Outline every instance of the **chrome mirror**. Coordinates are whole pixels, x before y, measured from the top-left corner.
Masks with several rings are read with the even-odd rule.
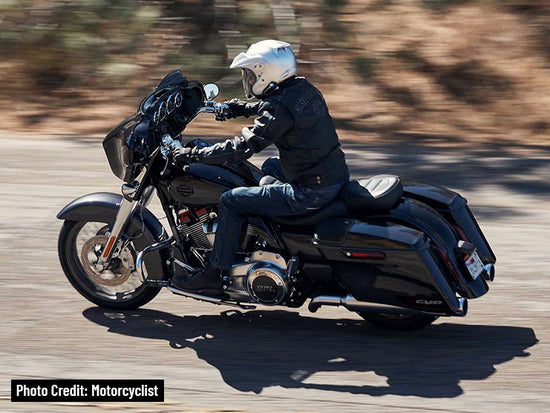
[[[212,83],[210,83],[205,85],[204,84],[203,88],[205,92],[207,100],[212,100],[216,98],[219,94],[219,88],[216,84]]]

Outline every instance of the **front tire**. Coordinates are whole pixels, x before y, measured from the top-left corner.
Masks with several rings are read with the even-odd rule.
[[[367,312],[359,312],[357,313],[368,322],[378,327],[391,330],[407,331],[420,329],[434,322],[439,317],[428,315],[394,314],[390,314]]]
[[[131,240],[128,241],[121,258],[114,259],[111,264],[111,269],[105,276],[101,273],[93,273],[93,262],[85,260],[93,260],[95,253],[96,259],[100,252],[101,240],[108,228],[105,223],[89,221],[65,221],[60,232],[58,243],[58,250],[61,266],[67,278],[72,285],[80,294],[93,303],[105,308],[117,310],[130,310],[138,308],[149,302],[160,292],[160,288],[145,285],[144,281],[135,270],[136,251]]]

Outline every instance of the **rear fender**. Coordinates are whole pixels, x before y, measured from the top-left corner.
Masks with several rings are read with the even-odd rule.
[[[496,257],[482,231],[467,204],[467,200],[455,192],[439,186],[404,179],[402,182],[404,193],[406,197],[416,199],[436,210],[449,223],[458,227],[464,234],[467,239],[464,240],[471,242],[475,245],[480,256],[485,264],[496,262]]]
[[[401,202],[392,210],[387,213],[384,218],[394,222],[404,223],[408,226],[419,230],[426,234],[437,247],[441,249],[448,259],[448,264],[454,267],[447,270],[455,273],[448,275],[454,279],[459,276],[458,282],[461,295],[467,298],[476,298],[485,294],[488,290],[488,286],[483,277],[479,277],[475,280],[466,279],[463,274],[456,251],[458,240],[455,234],[447,221],[435,210],[429,206],[415,199],[407,198],[403,198]]]
[[[88,221],[103,222],[111,226],[113,225],[122,199],[122,195],[102,192],[103,193],[94,193],[85,195],[72,201],[61,210],[57,215],[58,219],[69,221]],[[162,225],[154,215],[147,209],[143,207],[143,213],[135,213],[126,232],[131,236],[138,235],[143,229],[143,233],[133,241],[137,250],[140,251],[152,244],[162,240],[167,239],[167,235]],[[168,252],[163,250],[152,252],[145,257],[145,265],[150,279],[163,279],[167,273],[164,263],[168,257]]]

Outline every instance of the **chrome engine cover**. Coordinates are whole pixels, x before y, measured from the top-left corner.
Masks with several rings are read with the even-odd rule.
[[[251,296],[258,302],[265,305],[275,305],[281,302],[286,296],[288,292],[287,283],[287,276],[286,271],[275,264],[268,262],[258,262],[250,267],[247,273],[247,289]]]
[[[249,303],[254,302],[266,305],[274,305],[278,304],[286,297],[288,292],[287,273],[287,263],[280,255],[270,252],[256,251],[246,263],[235,265],[232,270],[231,275],[232,283],[225,292],[234,300],[238,302],[245,302]]]

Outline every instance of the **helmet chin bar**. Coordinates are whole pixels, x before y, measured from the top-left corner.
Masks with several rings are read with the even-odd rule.
[[[246,82],[243,78],[243,86],[245,94],[245,97],[249,100],[253,98],[262,99],[268,96],[273,93],[279,89],[279,85],[275,82],[273,82],[269,83],[267,87],[263,90],[261,94],[257,95],[252,92],[252,88],[248,91],[245,82]]]
[[[275,82],[272,82],[268,84],[268,85],[264,90],[262,94],[262,97],[265,97],[273,93],[279,89],[279,84]]]

